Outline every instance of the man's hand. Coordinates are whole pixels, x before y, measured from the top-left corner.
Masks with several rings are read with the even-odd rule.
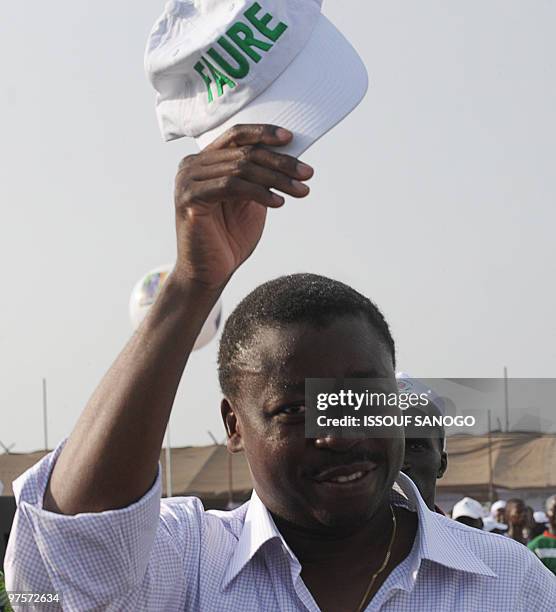
[[[271,125],[238,125],[228,131],[197,155],[188,156],[181,162],[176,179],[175,198],[178,257],[174,274],[183,281],[195,281],[212,288],[221,288],[235,271],[253,252],[262,234],[268,208],[280,208],[284,203],[284,198],[272,192],[273,189],[298,198],[306,197],[310,189],[302,182],[312,177],[313,169],[292,157],[273,151],[268,148],[287,145],[293,136],[287,130]]]

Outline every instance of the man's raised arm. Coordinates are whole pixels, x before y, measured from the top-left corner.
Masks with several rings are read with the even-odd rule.
[[[271,188],[296,197],[305,197],[310,189],[301,182],[312,176],[312,169],[292,158],[266,148],[288,144],[292,134],[273,126],[250,125],[234,127],[199,154],[187,157],[182,161],[176,178],[175,199],[177,245],[177,263],[144,322],[116,360],[91,398],[55,464],[44,498],[44,509],[67,515],[123,508],[140,499],[153,484],[165,430],[180,379],[197,336],[206,318],[232,274],[253,252],[262,234],[268,209],[283,206],[284,198],[273,193]]]

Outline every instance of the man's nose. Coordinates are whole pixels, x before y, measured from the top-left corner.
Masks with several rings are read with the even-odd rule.
[[[358,444],[362,440],[355,438],[341,437],[329,434],[315,438],[315,448],[326,450],[330,450],[336,452],[344,452],[349,450]]]

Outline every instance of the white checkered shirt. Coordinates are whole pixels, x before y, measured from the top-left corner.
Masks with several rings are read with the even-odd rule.
[[[269,513],[255,493],[249,502],[231,512],[205,511],[199,498],[161,499],[160,475],[151,490],[141,500],[125,509],[72,516],[58,515],[42,510],[42,497],[60,447],[14,482],[18,508],[8,547],[5,565],[8,590],[62,593],[64,610],[83,612],[90,610],[130,610],[140,612],[168,612],[189,610],[197,612],[286,612],[319,611],[318,607],[302,579],[300,564],[281,536]],[[417,511],[419,525],[414,545],[408,557],[390,574],[369,605],[366,611],[417,612],[497,612],[545,612],[556,610],[556,578],[526,546],[507,538],[473,529],[428,510],[412,482],[401,474],[398,483],[405,496],[392,491],[392,503]]]

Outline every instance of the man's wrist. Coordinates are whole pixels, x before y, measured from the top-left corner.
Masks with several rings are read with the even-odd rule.
[[[172,295],[179,296],[188,301],[192,301],[195,303],[213,306],[219,298],[229,279],[227,279],[223,282],[218,284],[210,284],[196,279],[181,271],[177,267],[173,269],[164,285],[164,289]]]
[[[174,270],[168,277],[161,289],[160,294],[147,317],[146,324],[146,329],[169,329],[176,326],[184,332],[178,335],[186,343],[188,338],[193,342],[196,338],[212,309],[217,302],[225,285],[217,287],[212,287],[196,280],[185,277]]]

